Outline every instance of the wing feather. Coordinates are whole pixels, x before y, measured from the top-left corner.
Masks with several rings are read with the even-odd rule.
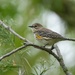
[[[48,39],[64,39],[64,37],[57,33],[51,30],[45,28],[41,28],[43,29],[40,29],[34,32],[35,33],[37,33],[41,36],[43,36],[43,38]]]

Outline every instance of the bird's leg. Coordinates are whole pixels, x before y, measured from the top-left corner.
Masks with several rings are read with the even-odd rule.
[[[42,46],[40,47],[45,47],[49,44],[48,43]]]
[[[51,47],[51,50],[55,49],[54,48],[54,43]]]
[[[53,44],[50,49],[51,50],[55,49],[54,48],[54,44]],[[45,44],[44,46],[41,47],[46,47],[48,44],[49,43]]]
[[[44,47],[45,47],[49,44],[48,43],[43,46]]]

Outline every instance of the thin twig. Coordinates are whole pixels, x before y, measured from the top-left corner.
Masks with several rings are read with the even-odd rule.
[[[60,65],[65,73],[67,75],[72,75],[68,70],[64,63],[64,61],[60,51],[57,45],[55,45],[55,48],[58,56],[60,60],[59,61]]]
[[[8,26],[0,20],[0,25],[1,25],[6,29],[10,31],[12,33],[19,38],[24,41],[29,41],[18,34],[13,30],[12,31],[11,27]]]
[[[0,61],[5,58],[11,55],[24,48],[28,46],[24,45],[22,46],[21,46],[17,48],[6,54],[0,57]]]

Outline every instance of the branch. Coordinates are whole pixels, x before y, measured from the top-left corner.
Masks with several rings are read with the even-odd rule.
[[[64,61],[59,49],[57,45],[55,45],[55,48],[58,56],[60,60],[59,59],[59,63],[66,75],[72,75],[68,70],[64,63]]]
[[[29,41],[18,34],[8,26],[0,20],[0,25],[1,25],[6,29],[12,33],[19,38],[24,41]]]
[[[0,57],[0,61],[5,58],[13,54],[22,49],[27,47],[28,46],[32,46],[36,48],[47,52],[52,55],[59,61],[60,60],[58,56],[53,52],[51,51],[52,50],[44,47],[43,47],[33,44],[26,42],[25,45],[19,47],[4,55]]]
[[[0,57],[0,61],[5,58],[13,54],[22,49],[26,47],[26,45],[24,45],[22,46],[17,48],[6,54]]]
[[[59,61],[60,60],[58,56],[52,51],[52,48],[49,49],[49,48],[42,47],[34,44],[29,43],[28,46],[33,46],[34,48],[38,48],[39,49],[47,52],[52,55]]]
[[[57,45],[56,44],[55,48],[57,52],[58,56],[53,52],[52,51],[51,49],[53,48],[48,49],[50,48],[48,48],[42,47],[37,45],[26,42],[25,45],[22,46],[17,48],[6,54],[0,57],[0,61],[5,58],[23,49],[24,48],[29,47],[27,46],[32,46],[36,48],[47,52],[53,56],[57,59],[65,74],[68,75],[72,75],[68,70],[64,63],[64,61],[61,54],[59,49]]]

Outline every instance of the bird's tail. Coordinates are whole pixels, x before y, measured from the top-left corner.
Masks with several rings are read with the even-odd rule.
[[[74,41],[75,41],[75,39],[65,38],[65,40]]]

